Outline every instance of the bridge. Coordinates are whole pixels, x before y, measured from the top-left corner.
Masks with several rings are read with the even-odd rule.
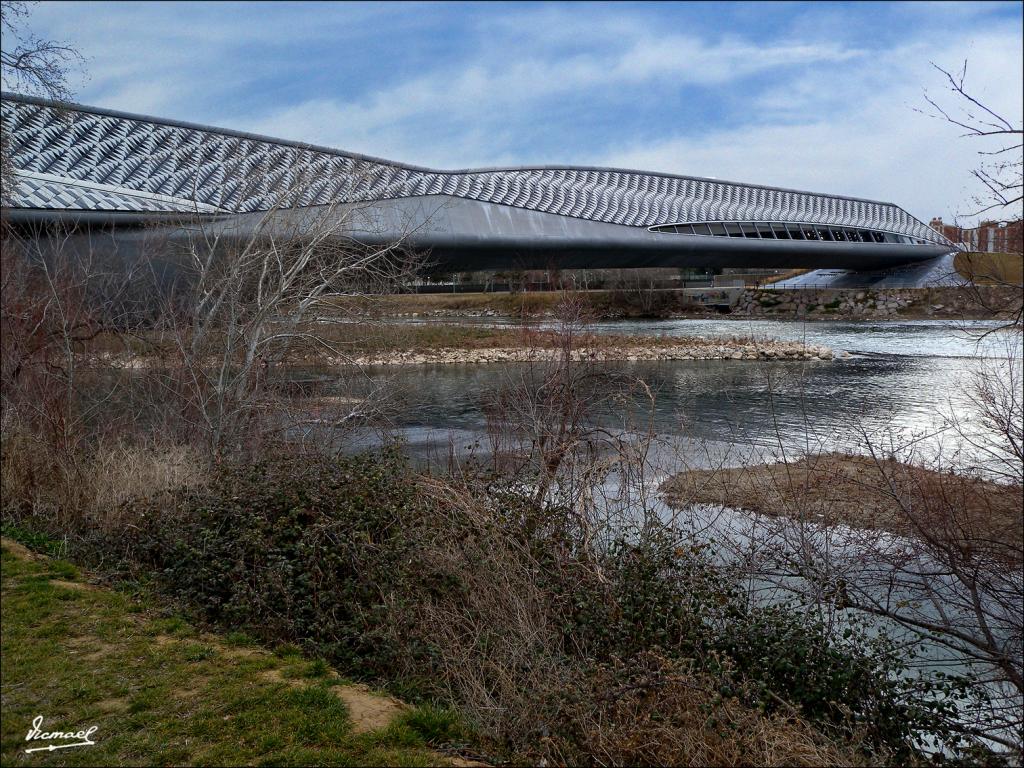
[[[669,267],[796,267],[858,273],[898,270],[922,263],[926,274],[957,248],[943,236],[892,203],[694,177],[609,168],[542,166],[440,171],[317,146],[194,124],[4,93],[1,112],[14,178],[3,205],[6,222],[23,230],[62,224],[88,234],[94,244],[100,232],[110,236],[111,246],[130,252],[158,233],[173,240],[197,220],[223,236],[244,238],[264,226],[269,212],[283,232],[323,209],[343,218],[342,235],[369,245],[399,242],[425,254],[436,271]]]

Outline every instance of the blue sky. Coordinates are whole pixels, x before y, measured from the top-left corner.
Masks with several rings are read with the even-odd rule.
[[[1022,110],[1022,5],[1018,3],[655,4],[149,3],[43,3],[34,8],[32,25],[36,34],[70,42],[86,57],[86,75],[71,82],[78,102],[303,140],[424,165],[447,168],[510,164],[584,164],[642,168],[893,200],[920,218],[968,212],[973,188],[967,175],[981,146],[959,137],[957,129],[913,111],[925,107],[924,91],[951,104],[930,62],[955,69],[968,59],[968,84],[977,95],[1019,123]]]

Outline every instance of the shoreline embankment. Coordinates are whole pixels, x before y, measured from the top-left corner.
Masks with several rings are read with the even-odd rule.
[[[457,293],[403,294],[386,297],[373,312],[381,317],[406,318],[510,317],[527,318],[551,318],[556,306],[567,295],[571,295],[595,319],[649,318],[654,319],[715,317],[744,319],[748,317],[817,320],[943,319],[958,320],[998,319],[1009,317],[1019,305],[1021,289],[1010,286],[988,286],[885,289],[830,289],[824,288],[780,289],[765,287],[729,287],[698,289],[659,289],[637,288],[566,292],[556,291],[535,291],[515,293]]]
[[[833,360],[834,352],[826,346],[771,340],[719,340],[687,339],[678,343],[651,345],[604,346],[597,348],[579,347],[568,351],[571,360],[579,362],[681,361],[690,360],[723,360],[818,361]],[[559,348],[503,347],[478,348],[451,348],[412,350],[396,350],[328,359],[338,365],[381,366],[550,362],[562,359],[566,352]]]

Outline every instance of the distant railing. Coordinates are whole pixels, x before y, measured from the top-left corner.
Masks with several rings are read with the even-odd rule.
[[[409,286],[409,292],[420,294],[461,293],[506,293],[514,291],[523,292],[554,291],[568,290],[573,291],[620,291],[629,292],[655,290],[678,290],[690,288],[707,288],[716,287],[711,280],[681,280],[679,281],[655,281],[642,284],[616,284],[602,283],[587,285],[579,283],[575,285],[569,282],[563,284],[534,282],[513,285],[506,283],[448,283],[428,284]]]
[[[700,281],[687,280],[675,282],[665,281],[642,285],[582,285],[539,283],[529,283],[512,286],[506,283],[479,283],[433,284],[410,286],[407,291],[418,294],[539,292],[568,290],[581,292],[588,291],[624,292],[631,293],[639,291],[667,291],[689,289],[736,290],[781,291],[809,290],[826,291],[861,291],[869,289],[873,286],[838,286],[833,283],[804,282],[788,285],[777,283],[748,283],[744,285],[717,285],[708,280]]]
[[[858,291],[866,290],[869,286],[854,287],[842,286],[842,287],[829,283],[802,283],[791,285],[782,285],[775,283],[769,283],[749,286],[748,290],[775,291],[803,290]]]

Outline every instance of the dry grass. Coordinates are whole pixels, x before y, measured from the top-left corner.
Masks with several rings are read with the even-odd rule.
[[[376,353],[394,351],[419,351],[439,349],[554,348],[565,345],[564,336],[555,330],[530,327],[488,327],[450,323],[411,324],[346,324],[321,328],[319,332],[327,340],[353,353]],[[753,337],[739,335],[723,338],[586,333],[580,333],[573,339],[573,346],[581,349],[668,348],[678,346],[716,346],[731,341],[753,343]]]
[[[1024,544],[1024,523],[1020,487],[995,483],[978,478],[936,472],[890,460],[876,462],[868,457],[839,454],[822,454],[791,462],[720,470],[693,470],[677,475],[662,486],[668,501],[676,507],[696,503],[722,504],[774,516],[782,516],[829,525],[842,524],[860,528],[885,530],[902,535],[915,535],[921,525],[927,524],[930,531],[954,530],[956,537],[984,549],[996,548],[1003,553],[1019,552]],[[906,512],[907,506],[914,510],[914,520]]]
[[[88,472],[92,477],[93,508],[102,513],[115,514],[122,503],[130,499],[184,487],[198,487],[205,482],[207,475],[205,464],[193,449],[179,445],[129,445],[122,443],[103,444],[94,452]]]
[[[423,294],[399,294],[386,297],[380,305],[382,313],[399,313],[445,311],[462,311],[492,309],[506,314],[517,315],[534,315],[553,310],[564,297],[564,293],[560,291],[536,291],[515,293],[445,293]]]
[[[175,488],[198,487],[206,481],[208,468],[197,452],[185,446],[154,443],[138,444],[110,441],[71,456],[56,453],[42,440],[22,433],[5,430],[0,468],[0,483],[4,507],[17,506],[25,513],[46,516],[58,521],[72,515],[85,517],[105,531],[117,530],[122,526],[121,505],[129,499],[154,495]]]
[[[599,765],[667,765],[848,766],[867,765],[871,762],[852,748],[834,744],[797,717],[781,715],[766,716],[734,699],[720,696],[718,682],[706,674],[694,673],[677,663],[648,652],[628,666],[618,665],[606,669],[592,682],[591,700],[577,712],[579,727],[589,733],[591,758]]]
[[[811,269],[802,268],[798,269],[792,269],[778,275],[766,276],[761,280],[761,284],[768,285],[794,278],[812,271]]]
[[[954,267],[961,276],[979,285],[1024,285],[1024,261],[1021,254],[1005,253],[965,253],[961,252],[954,257]]]

